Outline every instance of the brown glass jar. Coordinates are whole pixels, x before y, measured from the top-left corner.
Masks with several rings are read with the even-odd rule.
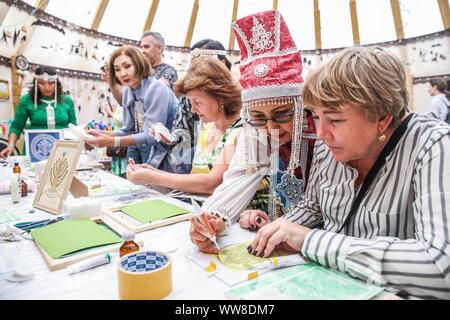
[[[120,257],[130,253],[139,251],[139,246],[138,244],[134,242],[135,235],[134,232],[130,231],[125,231],[122,237],[124,241],[122,245],[119,250],[120,252]]]

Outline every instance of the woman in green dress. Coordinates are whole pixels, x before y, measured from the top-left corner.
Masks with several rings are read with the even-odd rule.
[[[68,95],[63,95],[61,82],[57,79],[56,70],[48,66],[39,66],[35,71],[35,79],[32,86],[29,91],[21,98],[17,107],[13,123],[11,125],[9,133],[8,146],[0,152],[0,157],[5,158],[12,154],[16,143],[25,127],[28,119],[30,120],[30,125],[28,129],[62,129],[67,128],[69,123],[76,125],[76,118],[75,111],[72,99]]]

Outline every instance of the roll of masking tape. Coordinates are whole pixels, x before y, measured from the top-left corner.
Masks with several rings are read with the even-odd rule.
[[[171,259],[168,255],[155,251],[143,251],[128,254],[119,259],[118,266],[119,298],[126,300],[152,300],[161,299],[169,295],[172,290],[172,273],[171,275],[172,263]]]

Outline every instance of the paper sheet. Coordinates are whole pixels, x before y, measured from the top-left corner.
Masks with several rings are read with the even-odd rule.
[[[347,299],[370,299],[384,290],[382,288],[370,285],[341,273],[317,265],[313,263],[310,263],[305,265],[301,265],[279,270],[265,274],[263,278],[252,281],[246,284],[230,290],[225,293],[228,298],[235,299],[273,299],[314,300],[323,300],[330,299],[334,300]]]
[[[196,247],[187,254],[187,257],[199,265],[204,270],[206,270],[212,260],[216,263],[216,271],[209,275],[213,275],[228,285],[232,286],[248,280],[253,277],[258,277],[271,270],[269,269],[255,271],[250,269],[253,265],[267,260],[267,258],[256,257],[248,253],[247,246],[252,242],[248,240],[247,241],[231,245],[223,248],[218,255],[201,253]],[[273,257],[288,254],[287,252],[276,251],[270,256]],[[245,234],[243,238],[248,237]]]
[[[251,243],[251,241],[247,241],[245,242],[229,246],[223,249],[219,252],[218,259],[223,265],[237,271],[250,270],[252,266],[263,262],[267,260],[266,258],[257,257],[248,253],[247,248]],[[276,257],[289,254],[290,253],[275,250],[269,257]]]
[[[21,218],[17,215],[13,213],[4,212],[0,212],[0,224],[8,222],[13,221],[20,219]]]
[[[113,232],[97,224],[90,219],[78,219],[76,220],[65,220],[37,229],[31,231],[31,235],[38,244],[54,259],[85,249],[122,242],[121,238]]]
[[[171,204],[159,199],[153,199],[136,203],[125,207],[120,210],[142,223],[149,223],[161,220],[178,215],[188,213],[189,210]]]
[[[103,182],[103,184],[101,187],[89,190],[89,196],[92,198],[104,197],[117,195],[121,195],[133,193],[137,193],[142,191],[145,190],[145,187],[136,185],[124,183],[120,185],[116,184],[114,185],[110,185],[106,184],[109,182]]]

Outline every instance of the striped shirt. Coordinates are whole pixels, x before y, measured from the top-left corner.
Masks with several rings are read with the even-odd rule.
[[[362,200],[353,218],[341,234],[336,233],[344,222],[357,192],[354,185],[358,172],[348,165],[334,160],[328,147],[322,142],[317,142],[315,148],[315,156],[310,174],[310,181],[304,196],[297,206],[286,215],[287,219],[311,228],[316,227],[305,238],[302,250],[303,255],[320,264],[348,274],[372,284],[384,286],[390,291],[402,292],[415,297],[450,299],[450,250],[449,239],[450,217],[450,126],[429,115],[414,114],[405,133],[378,173]]]

